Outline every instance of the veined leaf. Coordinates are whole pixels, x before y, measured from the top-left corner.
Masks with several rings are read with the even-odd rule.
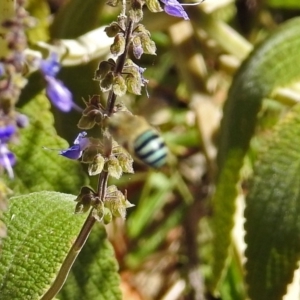
[[[7,228],[7,236],[3,241],[3,246],[0,258],[0,290],[1,300],[10,300],[15,299],[30,300],[39,299],[49,287],[54,279],[67,253],[71,247],[83,224],[86,216],[82,215],[74,215],[74,202],[75,196],[53,192],[42,192],[11,198],[9,202],[9,207],[4,216],[4,221]]]
[[[246,267],[247,275],[246,279],[249,287],[249,294],[252,300],[280,300],[286,292],[287,284],[291,282],[294,271],[297,267],[297,263],[300,257],[300,184],[300,108],[298,104],[284,119],[277,128],[264,153],[258,161],[254,171],[252,186],[246,199],[245,222],[247,248],[246,253],[247,260]]]
[[[237,190],[236,185],[239,179],[239,171],[243,163],[243,159],[249,145],[249,142],[254,132],[256,121],[256,117],[261,105],[263,98],[269,95],[275,87],[287,85],[300,78],[300,73],[298,67],[300,60],[299,52],[300,42],[299,28],[300,24],[300,18],[296,18],[283,25],[273,34],[254,50],[247,60],[243,63],[236,75],[229,91],[228,98],[224,108],[224,115],[221,126],[219,151],[218,156],[219,174],[218,174],[216,190],[212,200],[213,208],[212,226],[214,235],[213,256],[214,257],[211,284],[211,289],[215,290],[221,276],[227,258],[231,240],[230,232],[233,226],[233,217],[235,209],[235,199],[237,195]]]

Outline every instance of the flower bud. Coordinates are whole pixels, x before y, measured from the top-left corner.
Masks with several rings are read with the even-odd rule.
[[[101,153],[102,148],[101,145],[91,145],[85,150],[82,156],[82,162],[85,163],[89,163],[89,164],[94,162],[94,158],[100,153]]]
[[[142,11],[143,4],[142,0],[132,0],[131,5],[131,9],[129,11],[130,18],[136,23],[140,22],[142,20],[143,16],[143,9]]]
[[[104,157],[100,154],[99,154],[95,156],[93,162],[89,165],[88,170],[88,174],[91,176],[93,176],[101,173],[103,169],[105,161]]]
[[[100,83],[100,87],[102,92],[106,92],[110,90],[112,86],[114,78],[113,74],[114,73],[110,72],[102,79]]]
[[[78,122],[77,126],[81,129],[87,130],[93,128],[96,123],[93,116],[92,118],[89,116],[82,115],[79,121]]]
[[[99,222],[102,222],[103,220],[104,214],[107,209],[104,208],[104,205],[102,201],[98,203],[98,204],[92,212],[93,217]]]
[[[126,45],[125,39],[123,33],[120,33],[115,36],[114,43],[111,45],[110,49],[110,51],[114,56],[118,56],[124,53],[125,49],[125,43]]]
[[[147,34],[141,34],[140,37],[142,46],[145,54],[157,55],[156,54],[156,46],[155,44],[150,38]]]
[[[121,167],[117,158],[113,156],[111,156],[108,161],[108,172],[110,176],[115,178],[118,179],[120,178],[123,172],[122,171],[122,167]]]
[[[158,0],[145,0],[146,4],[148,8],[151,12],[159,12],[163,11],[163,10],[160,5]]]
[[[92,106],[90,106],[85,109],[84,110],[80,119],[77,125],[79,128],[84,129],[89,129],[93,128],[96,123],[99,124],[101,123],[103,119],[103,115],[102,111]]]
[[[133,206],[126,198],[126,197],[122,192],[118,190],[116,186],[112,185],[107,188],[107,191],[105,199],[104,204],[105,207],[109,208],[109,209],[114,217],[120,217],[123,219],[127,218],[126,217],[126,209]]]
[[[112,214],[110,210],[106,208],[104,208],[103,215],[103,222],[105,225],[109,224],[112,220]]]
[[[121,29],[118,23],[116,22],[112,22],[110,25],[105,28],[105,31],[108,37],[115,37],[121,30]]]
[[[124,95],[125,94],[127,90],[127,85],[126,87],[125,79],[120,75],[118,75],[114,77],[113,84],[113,91],[116,95],[120,97]]]
[[[82,186],[80,193],[76,199],[74,200],[77,202],[78,202],[75,208],[75,213],[83,213],[89,210],[92,205],[96,202],[96,194],[93,190],[88,187],[84,186],[83,188]]]
[[[141,44],[141,40],[139,36],[135,36],[132,41],[133,51],[134,56],[138,59],[140,59],[143,53],[144,52]]]
[[[94,80],[100,80],[104,78],[111,70],[112,72],[115,66],[115,62],[111,59],[107,60],[109,61],[101,61],[99,65],[98,64],[98,69],[96,71],[94,75]]]
[[[120,0],[107,0],[106,3],[106,4],[110,6],[115,7],[117,6]]]
[[[150,38],[150,33],[145,27],[143,24],[137,24],[137,25],[134,30],[135,35],[136,33],[140,34],[138,33],[143,33],[149,36]]]
[[[126,78],[126,83],[128,91],[134,94],[139,95],[141,94],[141,85],[142,87],[141,78],[139,77],[135,77],[131,75],[128,75]]]
[[[121,167],[123,172],[126,173],[134,173],[133,164],[133,160],[131,156],[124,148],[120,147],[120,150],[117,158]]]

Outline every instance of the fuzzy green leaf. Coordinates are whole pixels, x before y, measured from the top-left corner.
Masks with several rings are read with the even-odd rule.
[[[74,215],[74,202],[75,196],[53,192],[42,192],[11,198],[9,202],[9,209],[5,214],[4,221],[7,227],[7,236],[3,241],[3,246],[0,258],[0,290],[1,300],[10,300],[15,299],[30,300],[39,299],[49,287],[54,279],[67,253],[79,232],[82,226],[86,216],[82,215]]]
[[[300,257],[300,184],[300,142],[299,138],[300,132],[300,106],[298,105],[292,112],[288,114],[280,124],[271,139],[266,150],[259,160],[254,171],[252,186],[246,200],[245,222],[247,248],[246,253],[247,261],[246,265],[247,275],[246,279],[249,287],[249,294],[252,300],[280,300],[286,292],[287,284],[291,282],[294,271],[297,267],[297,263]]]
[[[15,178],[13,181],[7,181],[9,187],[13,190],[15,194],[27,193],[35,191],[48,190],[53,190],[68,193],[72,193],[76,194],[80,189],[80,187],[86,183],[87,179],[82,170],[81,165],[77,162],[58,155],[57,151],[51,151],[43,149],[44,146],[59,149],[63,149],[68,148],[68,144],[64,140],[57,136],[53,126],[54,121],[50,111],[50,107],[49,100],[43,95],[39,95],[23,108],[23,112],[30,118],[30,122],[29,126],[21,130],[20,135],[20,143],[11,147],[12,151],[17,155],[17,163],[14,168]]]
[[[243,159],[249,145],[250,140],[254,132],[256,121],[256,117],[261,105],[263,98],[271,94],[275,87],[287,85],[300,78],[300,73],[298,67],[300,63],[299,49],[300,45],[300,38],[299,34],[300,18],[296,18],[289,21],[283,25],[259,46],[255,49],[236,74],[233,82],[228,94],[228,98],[224,110],[224,115],[221,126],[220,139],[220,143],[218,155],[219,172],[217,182],[216,191],[212,198],[213,208],[212,227],[214,235],[213,252],[214,261],[212,270],[211,289],[215,290],[223,272],[229,254],[229,250],[231,239],[231,232],[233,225],[233,217],[235,210],[235,199],[237,195],[237,190],[236,185],[239,179],[239,171],[243,163]]]
[[[106,237],[105,229],[97,223],[97,224],[93,229],[85,246],[79,255],[63,288],[58,297],[61,300],[98,300],[117,300],[122,299],[119,287],[120,283],[119,277],[117,272],[118,268],[114,255],[114,252]]]

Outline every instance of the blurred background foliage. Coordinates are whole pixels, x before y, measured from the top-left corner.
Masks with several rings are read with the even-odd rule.
[[[127,190],[129,200],[136,206],[129,210],[126,222],[118,219],[106,227],[109,239],[112,243],[119,266],[123,299],[207,299],[240,300],[247,299],[247,284],[256,285],[250,280],[246,285],[244,264],[245,260],[244,223],[243,211],[245,204],[244,197],[248,192],[254,166],[272,133],[274,127],[299,100],[299,86],[294,82],[293,86],[276,91],[265,98],[259,113],[253,137],[242,168],[236,212],[232,217],[234,226],[231,245],[222,274],[214,273],[213,261],[218,259],[214,254],[214,229],[209,220],[215,214],[211,200],[215,187],[217,175],[216,159],[223,106],[227,98],[228,90],[240,65],[253,49],[275,31],[281,23],[300,14],[300,2],[295,0],[207,0],[200,5],[186,8],[191,21],[185,21],[161,13],[153,14],[145,9],[143,23],[157,45],[157,56],[144,55],[137,63],[148,70],[143,74],[149,81],[148,87],[149,99],[144,92],[141,96],[126,95],[122,100],[133,113],[144,116],[163,136],[171,152],[170,164],[160,171],[150,170],[136,162],[134,175],[125,175],[119,180],[110,180],[122,190]],[[120,10],[105,5],[105,1],[93,0],[74,0],[70,1],[50,0],[29,0],[27,10],[38,19],[37,27],[28,30],[29,46],[33,49],[41,49],[37,42],[43,41],[56,44],[62,39],[75,39],[94,29],[104,26],[116,19]],[[39,176],[38,172],[44,168],[53,168],[54,154],[48,163],[42,158],[44,165],[27,160],[27,155],[15,150],[20,160],[15,173],[22,178],[22,169],[26,171],[27,181],[10,185],[16,195],[43,189],[78,194],[81,186],[87,179],[80,164],[67,167],[67,161],[60,158],[59,163],[65,171],[61,176],[67,178],[68,170],[72,169],[71,182],[63,182],[58,177],[51,187],[45,186],[36,179],[30,180],[31,176]],[[109,47],[105,45],[103,54],[93,60],[88,58],[78,65],[64,67],[58,76],[72,92],[76,103],[83,107],[82,99],[100,93],[98,83],[92,80],[99,61],[109,57]],[[19,109],[31,115],[38,122],[42,117],[44,122],[49,116],[43,116],[32,106],[32,101],[42,101],[44,82],[39,74],[33,72],[21,96]],[[66,114],[52,108],[54,127],[59,136],[72,143],[79,130],[76,126],[81,115],[76,111]],[[77,286],[88,284],[73,274],[58,299],[103,299],[78,296],[67,296],[77,277]],[[252,291],[252,299],[282,299],[287,285],[294,277],[290,275],[281,282],[284,287],[275,295],[260,297]],[[47,139],[34,148],[35,157],[44,151],[40,148],[44,142],[48,146],[66,145],[56,136],[55,140]],[[33,130],[28,128],[29,135],[25,135],[19,146],[24,148]],[[75,264],[73,272],[85,273],[84,265],[80,269]],[[297,299],[292,288],[286,299]],[[96,178],[90,178],[90,186],[96,186]],[[231,239],[231,234],[225,230],[226,238]],[[94,235],[90,243],[96,243]],[[49,170],[50,175],[56,170]],[[289,267],[290,274],[294,267]]]

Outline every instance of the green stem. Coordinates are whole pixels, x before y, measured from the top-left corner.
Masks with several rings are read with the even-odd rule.
[[[191,13],[196,14],[191,20],[197,20],[201,19],[201,30],[206,31],[208,35],[216,41],[217,41],[220,46],[228,53],[233,55],[239,59],[244,60],[249,54],[252,51],[253,47],[250,43],[237,32],[224,22],[216,19],[210,15],[205,14],[200,12],[199,10],[191,11]],[[199,36],[200,34],[199,24],[195,24],[193,23],[195,31]]]
[[[105,197],[107,185],[109,175],[108,172],[104,171],[100,174],[98,182],[98,186],[97,193],[100,199],[103,201],[105,200]],[[111,140],[110,143],[111,144],[112,144]]]
[[[64,284],[71,268],[81,250],[85,243],[96,221],[93,215],[93,208],[89,214],[77,238],[64,261],[61,267],[55,280],[52,285],[49,289],[41,298],[41,300],[49,300],[53,299],[60,290]]]
[[[246,39],[224,22],[217,19],[212,15],[203,12],[199,9],[194,8],[196,7],[191,7],[190,9],[186,9],[191,19],[192,24],[195,32],[200,39],[203,39],[201,31],[207,32],[208,38],[211,38],[217,42],[228,54],[232,54],[240,60],[246,58],[253,48],[252,44],[246,40]],[[157,14],[156,17],[155,22],[153,22],[153,15],[145,15],[144,19],[144,23],[147,28],[150,32],[158,31],[162,28],[168,28],[172,25],[182,21],[178,18],[170,17],[163,14]]]

